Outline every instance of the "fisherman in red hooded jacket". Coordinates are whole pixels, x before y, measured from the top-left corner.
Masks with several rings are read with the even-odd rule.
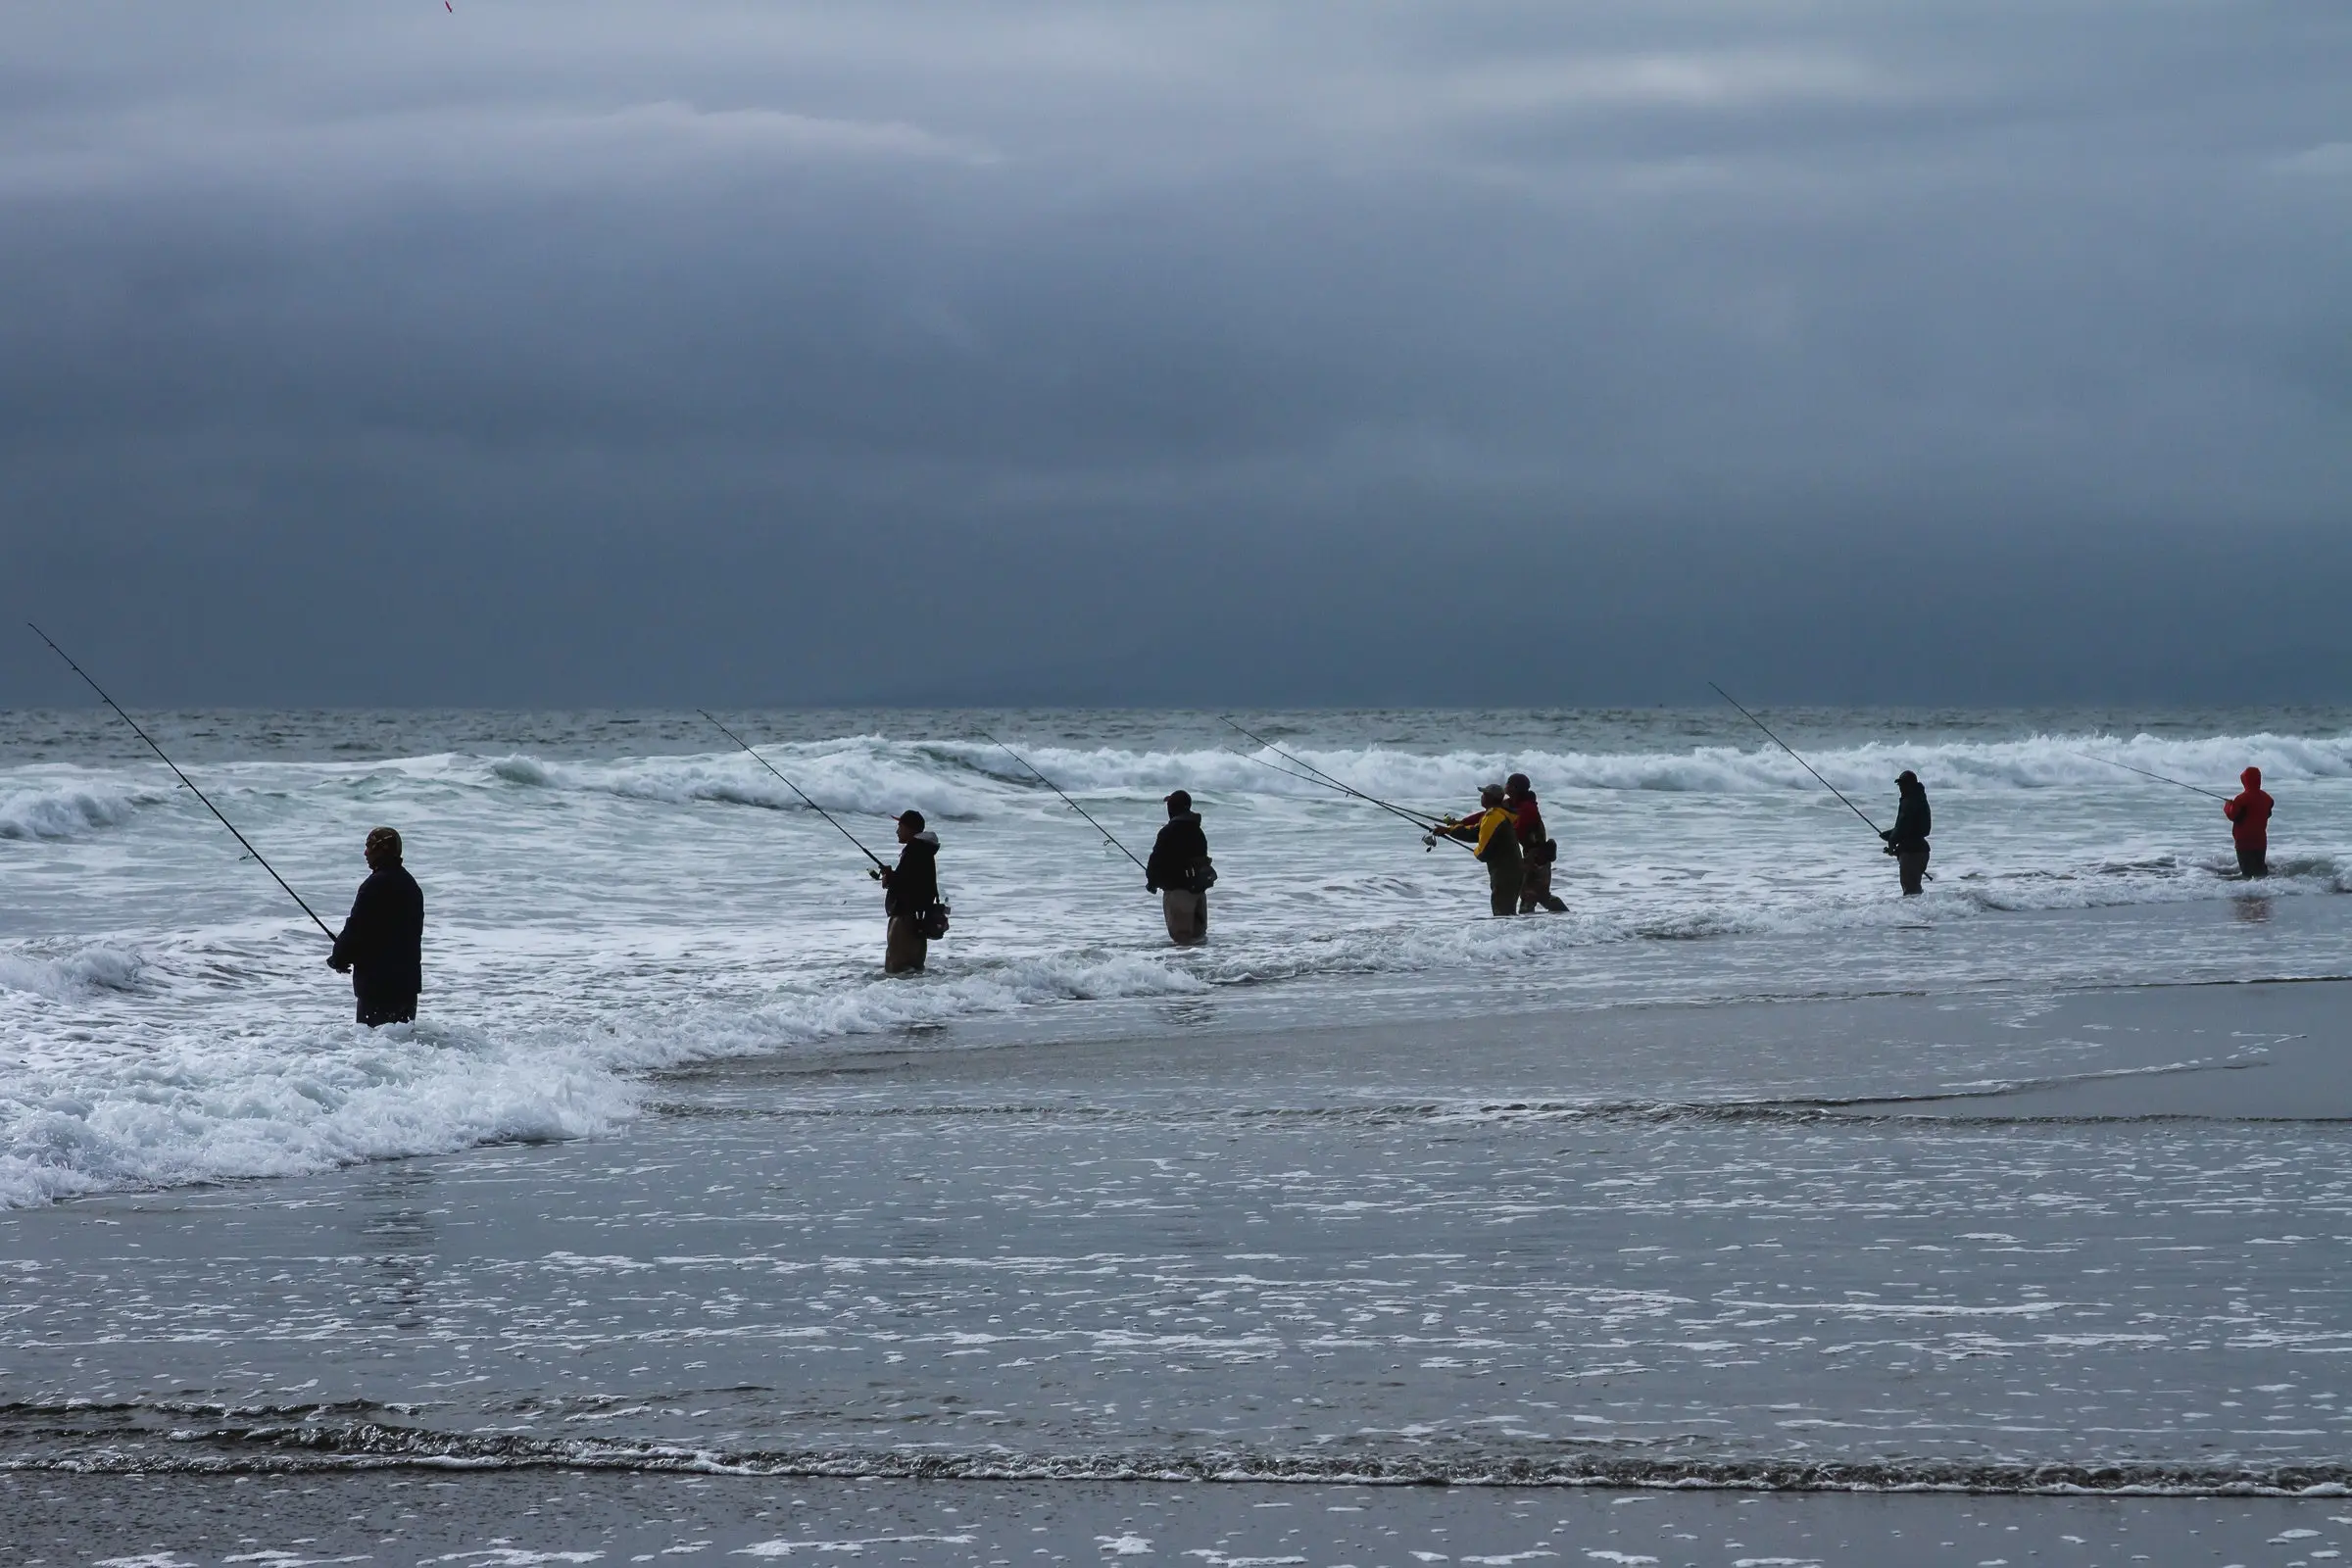
[[[2273,798],[2261,788],[2261,773],[2259,767],[2249,766],[2240,775],[2244,790],[2239,796],[2224,803],[2224,812],[2232,824],[2232,835],[2242,878],[2255,879],[2267,877],[2267,825],[2275,806]]]

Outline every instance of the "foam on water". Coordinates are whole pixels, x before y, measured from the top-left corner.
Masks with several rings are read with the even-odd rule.
[[[285,757],[258,744],[198,764],[200,781],[331,922],[360,873],[356,843],[378,820],[402,826],[429,904],[428,995],[415,1031],[358,1032],[315,932],[155,763],[106,755],[0,766],[0,1203],[118,1187],[275,1174],[497,1140],[596,1134],[633,1114],[642,1073],[681,1062],[967,1024],[1068,1029],[1104,1005],[1217,1000],[1272,1021],[1489,1007],[1499,990],[1586,1002],[1824,994],[2034,976],[2067,983],[2338,972],[2328,932],[2251,941],[2244,920],[2013,926],[2018,912],[2268,909],[2237,882],[2217,806],[2090,760],[2090,752],[2223,791],[2250,760],[2281,797],[2268,900],[2341,893],[2352,861],[2352,735],[2221,724],[2205,735],[2055,731],[1996,736],[1983,716],[1868,740],[1871,715],[1845,715],[1811,760],[1868,809],[1891,811],[1891,773],[1921,770],[1937,805],[1936,881],[1926,899],[1899,902],[1876,843],[1783,752],[1690,736],[1689,720],[1539,721],[1495,715],[1333,716],[1265,730],[1297,755],[1369,791],[1429,808],[1465,808],[1479,784],[1525,769],[1542,787],[1570,914],[1516,923],[1485,920],[1484,873],[1455,848],[1425,851],[1403,823],[1202,739],[1197,715],[1059,715],[1042,740],[1011,719],[988,722],[1141,853],[1179,784],[1201,800],[1222,874],[1205,950],[1169,950],[1134,867],[962,720],[947,738],[895,740],[868,721],[761,752],[876,851],[889,853],[891,812],[913,806],[945,829],[941,868],[956,926],[920,981],[880,978],[878,894],[856,853],[760,763],[735,751],[629,752],[635,729],[543,717],[517,728],[569,740],[529,750],[433,749],[355,760],[323,719],[318,756]]]

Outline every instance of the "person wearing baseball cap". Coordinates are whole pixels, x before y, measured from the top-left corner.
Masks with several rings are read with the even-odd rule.
[[[1886,854],[1896,858],[1902,893],[1906,896],[1920,895],[1931,853],[1929,839],[1932,828],[1932,812],[1925,788],[1913,771],[1906,769],[1898,775],[1899,804],[1894,827],[1882,831]]]
[[[421,988],[421,940],[425,907],[419,887],[404,866],[402,838],[396,829],[380,825],[368,834],[363,851],[370,872],[358,891],[352,910],[325,962],[337,971],[350,973],[357,1004],[357,1022],[369,1027],[414,1020]]]
[[[1169,819],[1159,831],[1146,865],[1147,891],[1160,893],[1169,938],[1179,946],[1200,945],[1207,937],[1207,891],[1217,878],[1199,815],[1188,792],[1179,788],[1164,798]]]

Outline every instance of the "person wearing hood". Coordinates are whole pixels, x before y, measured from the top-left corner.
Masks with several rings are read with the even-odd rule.
[[[369,1027],[414,1020],[421,988],[421,940],[425,908],[419,887],[403,865],[403,843],[397,830],[381,825],[368,834],[363,853],[371,872],[359,889],[352,910],[325,962],[336,971],[350,973],[357,1004],[357,1022]]]
[[[1914,772],[1906,768],[1898,777],[1899,805],[1894,827],[1882,831],[1886,854],[1896,858],[1901,889],[1905,896],[1919,895],[1931,855],[1929,839],[1932,829],[1932,814],[1927,793]]]
[[[940,904],[936,864],[939,841],[935,833],[927,830],[921,812],[909,809],[897,817],[897,840],[903,848],[898,866],[879,871],[886,892],[885,908],[888,917],[885,965],[886,974],[920,973],[925,967],[928,940],[935,923],[935,911]]]
[[[1447,819],[1433,831],[1474,844],[1477,858],[1486,864],[1490,879],[1491,909],[1496,917],[1518,914],[1524,879],[1524,863],[1515,816],[1505,803],[1505,791],[1501,785],[1485,785],[1480,796],[1481,814],[1476,820]]]
[[[1217,879],[1198,811],[1194,811],[1189,792],[1179,789],[1164,798],[1169,819],[1159,831],[1146,865],[1147,891],[1160,893],[1170,941],[1181,946],[1197,945],[1206,940],[1208,919],[1206,893]]]
[[[1513,772],[1505,782],[1504,807],[1512,812],[1523,863],[1523,879],[1516,911],[1530,914],[1540,906],[1551,912],[1565,912],[1567,905],[1551,893],[1551,879],[1557,853],[1556,845],[1549,837],[1528,775]]]
[[[2259,767],[2249,765],[2240,774],[2243,791],[2239,796],[2224,803],[2223,811],[2231,823],[2232,836],[2241,876],[2247,880],[2267,877],[2267,825],[2275,807],[2274,799],[2261,788],[2262,776]]]

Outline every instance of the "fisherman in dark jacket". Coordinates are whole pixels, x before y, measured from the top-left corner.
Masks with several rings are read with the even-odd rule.
[[[1164,798],[1170,819],[1159,831],[1146,866],[1147,891],[1161,893],[1165,922],[1171,940],[1179,946],[1197,945],[1206,940],[1208,917],[1205,894],[1216,879],[1200,815],[1193,808],[1189,792],[1179,789]]]
[[[923,971],[933,909],[939,903],[936,861],[939,844],[936,834],[926,830],[924,816],[917,810],[906,810],[897,817],[897,840],[904,847],[898,866],[881,870],[880,878],[886,890],[885,908],[888,917],[885,969],[889,975]]]
[[[1932,814],[1927,793],[1914,772],[1906,769],[1897,778],[1900,800],[1894,826],[1881,834],[1886,842],[1886,853],[1896,858],[1902,893],[1906,896],[1919,895],[1931,853]]]
[[[414,1020],[421,988],[421,940],[425,907],[420,889],[402,863],[403,846],[397,830],[380,826],[368,832],[364,853],[371,873],[358,891],[352,910],[326,961],[337,972],[350,972],[357,1001],[357,1022],[369,1027]]]

